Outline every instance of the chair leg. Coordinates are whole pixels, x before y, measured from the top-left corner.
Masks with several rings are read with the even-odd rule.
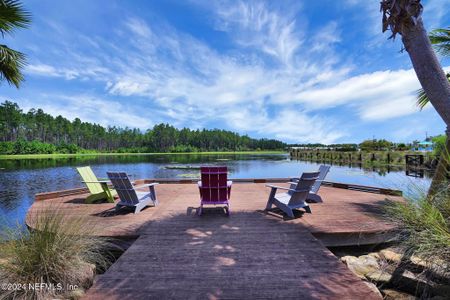
[[[141,202],[142,203],[137,204],[135,207],[135,212],[133,213],[138,214],[146,205],[146,204]]]
[[[276,190],[276,188],[272,188],[270,193],[269,198],[267,202],[265,210],[270,210],[273,204],[273,200],[275,196],[277,188]]]
[[[323,202],[322,198],[317,194],[312,193],[308,193],[310,194],[307,197],[306,202],[309,203],[319,203]]]
[[[200,205],[197,215],[198,213],[198,216],[201,216],[203,207],[203,204]]]
[[[288,208],[286,212],[290,218],[294,219],[295,217],[292,209]]]
[[[230,216],[231,212],[230,211],[230,207],[228,203],[226,207],[226,212],[227,216]]]
[[[159,203],[158,202],[156,195],[156,191],[154,186],[150,186],[150,193],[152,201],[153,201],[153,205],[155,206]]]

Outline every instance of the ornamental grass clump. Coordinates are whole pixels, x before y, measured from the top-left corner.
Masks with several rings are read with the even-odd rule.
[[[33,230],[18,225],[13,229],[5,230],[7,238],[0,244],[0,299],[40,299],[56,297],[65,297],[73,292],[86,289],[91,285],[96,268],[106,268],[110,260],[107,254],[110,247],[109,243],[104,239],[94,235],[95,227],[87,223],[84,217],[66,217],[57,209],[50,212],[41,212],[33,216],[32,221],[35,225]]]
[[[397,224],[399,228],[399,243],[403,250],[403,264],[414,263],[414,258],[418,258],[426,267],[425,274],[431,281],[441,277],[445,281],[450,280],[450,188],[448,183],[444,183],[432,196],[427,196],[426,192],[420,190],[420,188],[416,188],[416,192],[414,197],[407,197],[406,202],[390,202],[386,209],[386,215],[389,220]]]

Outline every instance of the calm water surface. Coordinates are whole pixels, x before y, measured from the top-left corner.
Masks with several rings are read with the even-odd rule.
[[[302,172],[316,170],[320,164],[295,160],[290,158],[288,154],[255,154],[199,155],[192,155],[181,154],[177,155],[101,156],[55,159],[0,160],[0,222],[5,222],[10,225],[16,223],[23,223],[26,212],[33,202],[35,193],[74,188],[83,186],[75,167],[90,165],[97,177],[106,177],[106,171],[124,171],[136,178],[199,178],[199,170],[194,168],[204,164],[227,165],[231,178],[259,178],[299,176]],[[376,186],[388,188],[400,189],[407,193],[411,193],[411,188],[419,186],[426,190],[430,184],[430,180],[426,175],[423,179],[406,176],[405,171],[388,169],[380,170],[366,170],[356,166],[339,166],[333,165],[326,179],[331,181]],[[175,168],[179,166],[192,166],[194,169],[187,169]]]

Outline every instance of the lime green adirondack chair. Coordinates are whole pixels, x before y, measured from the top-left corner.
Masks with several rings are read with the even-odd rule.
[[[96,176],[90,167],[86,166],[87,167],[78,167],[77,170],[89,190],[91,194],[86,198],[85,203],[91,203],[106,199],[109,203],[114,203],[114,197],[118,194],[115,190],[108,187],[108,180],[98,180]]]

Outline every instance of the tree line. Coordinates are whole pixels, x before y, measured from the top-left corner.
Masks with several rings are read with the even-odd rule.
[[[27,112],[23,112],[16,102],[6,101],[0,104],[0,154],[7,154],[81,153],[86,152],[186,152],[211,151],[283,150],[287,144],[274,139],[255,139],[248,136],[229,131],[217,129],[207,130],[208,129],[194,130],[187,128],[179,129],[167,124],[158,124],[144,132],[136,128],[111,126],[105,127],[95,123],[83,122],[78,118],[71,121],[61,116],[54,117],[40,109],[31,109]]]
[[[419,147],[419,143],[418,139],[409,143],[397,143],[389,141],[385,139],[369,139],[365,140],[358,144],[354,143],[332,144],[327,145],[319,143],[299,144],[292,144],[288,146],[293,147],[301,147],[313,149],[327,149],[337,151],[356,151],[360,150],[365,151],[405,151],[414,149]],[[436,156],[439,155],[445,146],[446,135],[439,135],[432,137],[427,137],[425,140],[433,143]]]

